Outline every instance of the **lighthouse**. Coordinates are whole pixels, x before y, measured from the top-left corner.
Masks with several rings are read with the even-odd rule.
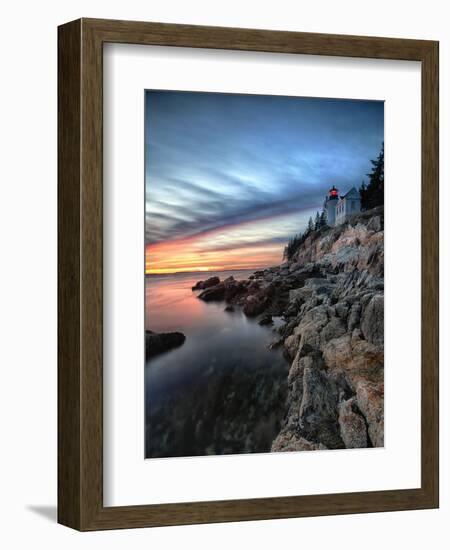
[[[336,206],[339,199],[338,190],[334,185],[329,191],[327,196],[324,202],[324,209],[327,215],[327,222],[329,226],[334,226],[336,221]]]

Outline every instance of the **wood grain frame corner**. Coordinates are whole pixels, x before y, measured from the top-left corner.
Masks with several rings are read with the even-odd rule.
[[[438,43],[431,41],[333,35],[89,19],[81,19],[61,26],[58,30],[58,522],[81,531],[107,529],[172,525],[434,508],[438,506],[438,157]],[[102,237],[102,80],[103,46],[107,42],[206,48],[418,61],[422,63],[422,432],[422,486],[418,489],[156,505],[117,507],[103,507],[103,482],[102,317]]]

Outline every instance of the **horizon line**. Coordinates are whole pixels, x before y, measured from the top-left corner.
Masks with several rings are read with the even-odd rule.
[[[244,268],[240,267],[221,269],[186,270],[176,271],[153,272],[145,271],[145,276],[171,275],[181,274],[198,273],[204,273],[202,274],[211,273],[225,272],[236,271],[251,271],[253,272],[265,269],[273,266],[261,266],[256,268],[250,267]]]

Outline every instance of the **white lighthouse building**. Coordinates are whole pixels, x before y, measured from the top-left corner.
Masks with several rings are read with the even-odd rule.
[[[334,226],[336,221],[336,206],[339,200],[338,189],[333,186],[329,191],[325,199],[324,203],[323,208],[326,213],[327,219],[327,224],[330,226]]]
[[[327,222],[329,226],[338,225],[345,222],[350,217],[360,212],[361,210],[361,201],[359,192],[353,186],[344,196],[339,196],[338,189],[333,186],[329,191],[324,203],[324,209],[327,215]]]

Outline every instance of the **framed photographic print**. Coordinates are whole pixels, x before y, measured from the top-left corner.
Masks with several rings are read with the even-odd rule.
[[[438,43],[428,41],[83,19],[59,27],[59,245],[58,521],[79,531],[431,508],[438,507]]]

